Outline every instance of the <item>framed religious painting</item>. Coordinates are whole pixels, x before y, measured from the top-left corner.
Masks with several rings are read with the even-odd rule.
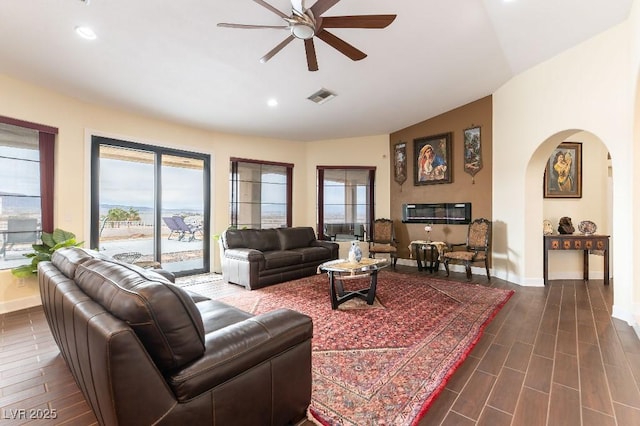
[[[480,126],[475,126],[464,130],[464,171],[472,176],[472,183],[475,183],[475,175],[481,170],[483,165],[482,160]]]
[[[546,164],[544,175],[544,198],[582,198],[582,144],[577,142],[563,142],[553,151]]]
[[[414,141],[414,185],[422,185],[448,183],[452,183],[451,150],[451,133],[442,134],[416,139]]]

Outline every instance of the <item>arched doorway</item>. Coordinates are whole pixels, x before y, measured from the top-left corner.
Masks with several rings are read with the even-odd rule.
[[[525,267],[527,271],[535,271],[525,275],[539,277],[527,285],[542,286],[543,243],[542,234],[543,220],[550,220],[556,233],[559,219],[563,216],[571,217],[576,230],[579,221],[590,220],[597,224],[599,234],[612,235],[612,181],[611,166],[607,148],[602,140],[596,135],[590,132],[577,129],[568,129],[552,135],[540,144],[531,156],[526,173],[525,222],[530,225],[526,228],[525,248],[526,258]],[[558,145],[563,142],[576,142],[580,144],[582,156],[582,198],[545,198],[543,186],[544,172],[549,158]],[[549,257],[549,279],[578,279],[582,277],[582,253],[577,251],[560,251]],[[590,278],[602,277],[604,263],[602,257],[596,258],[592,254],[593,259],[590,263]]]

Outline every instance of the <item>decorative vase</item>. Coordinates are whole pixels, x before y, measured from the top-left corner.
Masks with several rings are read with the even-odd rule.
[[[355,263],[359,263],[362,258],[362,252],[357,242],[353,241],[351,244],[351,247],[349,251],[349,261]]]

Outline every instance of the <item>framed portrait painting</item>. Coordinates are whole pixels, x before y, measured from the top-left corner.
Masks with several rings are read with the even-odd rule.
[[[546,164],[544,176],[544,198],[582,198],[582,144],[577,142],[563,142],[555,149]]]
[[[448,183],[452,183],[451,150],[451,133],[442,134],[416,139],[414,141],[414,185],[422,185]]]

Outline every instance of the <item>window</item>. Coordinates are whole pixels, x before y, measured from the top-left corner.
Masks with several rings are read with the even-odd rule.
[[[179,276],[209,271],[209,249],[210,186],[209,155],[94,136],[92,140],[92,176],[91,247],[98,247],[104,253],[117,259],[146,266],[154,266],[158,264]]]
[[[268,162],[235,158],[231,158],[230,185],[231,200],[230,205],[230,225],[239,228],[273,228],[291,226],[292,220],[292,210],[291,206],[292,194],[292,180],[293,164]]]
[[[42,231],[53,232],[53,164],[54,142],[57,129],[45,126],[0,116],[0,269],[12,268],[26,263],[23,254],[31,251],[31,245],[38,242]]]
[[[340,167],[318,166],[318,233],[323,239],[330,240],[344,241],[357,239],[366,240],[366,234],[371,229],[374,213],[374,196],[375,168],[369,167]]]

